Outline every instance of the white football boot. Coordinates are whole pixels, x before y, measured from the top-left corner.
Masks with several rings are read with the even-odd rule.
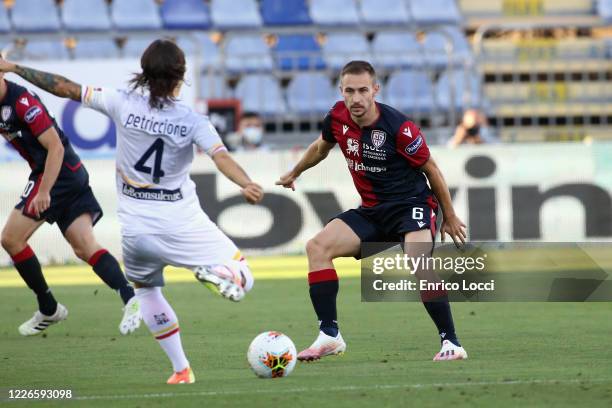
[[[456,345],[447,339],[442,342],[442,347],[440,351],[434,356],[433,361],[442,361],[463,360],[467,359],[468,355],[464,348]]]
[[[239,269],[232,268],[222,263],[217,265],[211,265],[196,267],[193,271],[196,278],[212,291],[227,299],[237,302],[243,299],[245,295],[245,290],[243,284],[243,278]]]
[[[317,360],[325,356],[334,355],[339,355],[345,352],[346,348],[346,344],[340,333],[335,337],[330,336],[321,331],[320,330],[318,337],[310,347],[300,352],[296,358],[300,361],[312,361]]]
[[[132,333],[140,327],[142,316],[140,311],[139,302],[136,296],[133,296],[123,308],[124,313],[121,321],[119,326],[119,330],[122,335],[126,335]]]
[[[26,336],[32,336],[40,334],[50,326],[66,319],[68,315],[68,311],[66,307],[59,303],[58,302],[56,311],[53,315],[49,316],[43,314],[38,310],[34,313],[33,317],[19,326],[18,330],[21,335]]]

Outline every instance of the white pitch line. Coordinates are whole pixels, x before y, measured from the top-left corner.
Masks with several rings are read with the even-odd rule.
[[[557,384],[562,384],[599,383],[612,382],[612,379],[570,379],[568,380],[521,380],[499,381],[463,382],[437,383],[417,384],[397,384],[381,385],[359,386],[340,386],[320,388],[303,388],[283,389],[283,394],[310,392],[357,391],[399,389],[416,389],[446,387],[461,387],[482,386],[505,385]],[[279,391],[275,389],[263,390],[258,389],[254,390],[226,391],[206,391],[177,393],[173,392],[144,394],[106,395],[78,396],[70,400],[114,400],[148,398],[161,398],[188,397],[197,396],[201,397],[210,396],[227,396],[249,394],[261,394],[276,393]]]

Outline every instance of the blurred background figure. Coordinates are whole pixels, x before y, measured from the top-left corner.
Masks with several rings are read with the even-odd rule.
[[[455,147],[464,144],[472,144],[493,143],[497,140],[491,136],[488,127],[486,116],[481,111],[474,109],[469,109],[464,112],[461,123],[456,127],[454,135],[447,143],[447,147]]]
[[[264,130],[263,121],[260,115],[254,112],[244,112],[240,119],[237,131],[227,135],[226,140],[228,147],[233,151],[244,151],[264,149],[268,148],[263,142],[263,134]]]

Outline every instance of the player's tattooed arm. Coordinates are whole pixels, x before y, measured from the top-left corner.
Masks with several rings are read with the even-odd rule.
[[[81,85],[74,82],[60,75],[46,72],[15,64],[14,67],[13,72],[29,82],[50,93],[63,98],[67,98],[81,102]]]

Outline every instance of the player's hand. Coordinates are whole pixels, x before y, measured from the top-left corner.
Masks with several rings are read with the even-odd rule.
[[[298,177],[294,175],[293,171],[291,171],[282,176],[281,176],[279,180],[275,182],[276,185],[280,185],[286,188],[291,188],[293,192],[294,190],[295,192],[295,181]]]
[[[249,182],[241,191],[242,195],[243,195],[247,202],[251,204],[255,204],[259,202],[263,199],[264,193],[262,187],[258,184],[253,182]]]
[[[466,229],[466,225],[455,215],[448,217],[444,217],[443,220],[440,231],[441,233],[441,241],[444,242],[445,240],[445,235],[448,234],[458,248],[460,245],[464,244],[467,237]]]
[[[34,213],[37,218],[39,218],[41,213],[47,210],[50,206],[51,198],[49,192],[38,191],[29,205],[28,212]]]

